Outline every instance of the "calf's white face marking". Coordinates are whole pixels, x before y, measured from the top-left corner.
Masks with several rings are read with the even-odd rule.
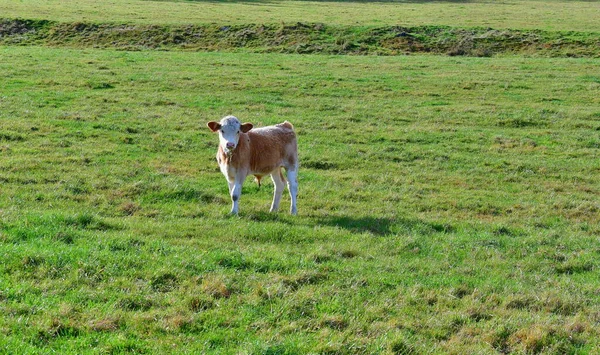
[[[222,149],[226,154],[231,155],[237,146],[239,141],[240,134],[241,132],[246,133],[252,129],[253,125],[248,123],[242,125],[236,117],[232,116],[227,116],[220,121],[219,123],[212,121],[208,123],[209,128],[214,132],[219,132],[220,145]]]

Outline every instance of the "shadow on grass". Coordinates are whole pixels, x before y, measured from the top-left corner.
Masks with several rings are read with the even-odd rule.
[[[320,224],[342,228],[350,231],[354,233],[360,233],[369,232],[380,236],[387,235],[392,233],[392,227],[395,223],[393,219],[385,218],[363,217],[357,218],[345,216],[334,217],[324,218],[320,220]]]
[[[429,222],[418,219],[402,218],[370,217],[338,216],[321,217],[311,216],[308,225],[312,226],[316,225],[334,227],[340,228],[355,233],[370,233],[376,236],[382,236],[402,234],[407,234],[430,235],[437,233],[449,233],[454,231],[454,227],[448,223]],[[276,222],[291,225],[305,225],[307,221],[301,217],[296,217],[282,212],[278,213],[263,212],[257,211],[242,215],[242,218],[258,222]],[[238,216],[231,216],[231,218],[238,218]]]
[[[450,232],[454,229],[451,225],[439,223],[431,223],[416,219],[398,218],[400,219],[367,217],[357,217],[340,216],[336,217],[323,218],[318,221],[323,225],[333,226],[345,229],[354,233],[371,233],[378,236],[382,236],[394,234],[410,234],[414,233],[424,235],[429,235],[435,233],[445,233]]]

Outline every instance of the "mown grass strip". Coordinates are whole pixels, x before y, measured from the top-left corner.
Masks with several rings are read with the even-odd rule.
[[[0,16],[9,18],[50,19],[62,22],[87,21],[85,22],[172,25],[222,23],[232,25],[255,23],[261,24],[306,22],[313,23],[325,23],[338,26],[391,26],[395,25],[412,26],[429,25],[463,27],[490,27],[500,29],[526,29],[530,30],[600,32],[600,8],[595,1],[561,0],[453,0],[449,1],[413,0],[375,0],[347,1],[273,0],[263,1],[259,0],[243,1],[217,0],[206,1],[192,0],[163,0],[159,1],[133,0],[100,1],[90,0],[0,0]]]
[[[74,22],[66,23],[43,20],[3,19],[0,23],[0,44],[19,45],[40,45],[77,47],[112,48],[127,50],[166,50],[227,51],[244,50],[254,52],[271,52],[305,54],[395,55],[423,53],[484,57],[505,54],[521,54],[545,57],[600,57],[600,34],[580,32],[555,32],[532,30],[498,30],[490,28],[466,28],[442,26],[419,26],[413,27],[391,26],[378,27],[366,26],[332,26],[319,23],[258,24],[238,25],[214,24],[190,25],[146,25]]]

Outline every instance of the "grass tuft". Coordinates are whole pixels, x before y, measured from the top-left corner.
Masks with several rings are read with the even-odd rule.
[[[150,280],[150,284],[151,288],[155,291],[162,292],[170,292],[178,286],[178,279],[176,275],[167,272],[167,273],[158,274]]]
[[[406,343],[406,341],[402,340],[397,340],[391,343],[391,352],[396,355],[414,355],[418,354],[418,351],[412,346]]]
[[[128,311],[146,311],[150,309],[154,306],[153,302],[149,299],[143,297],[137,296],[129,296],[124,298],[123,298],[118,302],[117,307],[123,310]]]
[[[227,285],[225,280],[221,277],[213,274],[209,275],[202,280],[201,288],[203,292],[212,297],[216,299],[228,298],[232,295],[233,291],[231,287]]]

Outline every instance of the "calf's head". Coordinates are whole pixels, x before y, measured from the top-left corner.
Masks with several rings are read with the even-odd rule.
[[[241,124],[237,118],[233,116],[224,117],[220,122],[211,121],[206,124],[213,132],[219,132],[220,145],[222,149],[226,154],[230,154],[234,151],[238,144],[240,135],[242,133],[246,133],[252,129],[253,125],[250,123]]]

